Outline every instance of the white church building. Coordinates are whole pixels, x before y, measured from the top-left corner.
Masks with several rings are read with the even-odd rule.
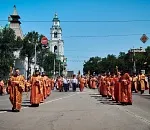
[[[51,40],[49,41],[49,45],[50,51],[54,53],[58,56],[62,63],[64,59],[64,41],[62,39],[62,28],[60,26],[60,21],[56,13],[53,19],[53,24],[51,28],[50,29]]]
[[[60,26],[60,19],[59,21],[58,17],[56,13],[55,15],[52,22],[53,22],[53,24],[51,28],[50,27],[50,31],[51,39],[49,41],[48,46],[49,44],[49,49],[51,52],[56,54],[59,60],[63,63],[64,69],[63,74],[67,75],[66,66],[67,59],[64,56],[64,41],[62,39],[62,30]],[[19,36],[22,40],[23,38],[23,33],[21,27],[20,17],[17,12],[16,6],[14,6],[13,14],[8,17],[9,27],[15,31],[16,36]],[[28,58],[26,58],[23,60],[22,61],[19,57],[20,51],[16,51],[15,54],[16,59],[14,63],[15,68],[19,68],[21,73],[22,74],[26,76],[24,77],[27,77],[28,63]],[[34,70],[34,64],[31,64],[30,68],[31,70],[31,74],[33,74]],[[36,66],[36,68],[39,68],[39,66]]]
[[[52,28],[51,26],[50,31],[51,39],[49,41],[49,48],[51,52],[56,54],[57,55],[57,59],[59,59],[63,65],[63,74],[66,75],[67,75],[66,65],[67,59],[66,57],[65,59],[64,52],[64,40],[62,38],[62,29],[60,25],[60,21],[57,14],[55,12],[55,15],[52,21],[53,23]]]

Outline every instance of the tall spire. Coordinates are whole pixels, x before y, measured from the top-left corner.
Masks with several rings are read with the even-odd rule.
[[[55,11],[55,15],[54,18],[58,18],[58,16],[56,12]]]
[[[56,22],[60,22],[58,16],[56,12],[55,13],[53,20],[53,23],[55,21]]]
[[[17,10],[15,4],[14,7],[13,15],[18,15]]]

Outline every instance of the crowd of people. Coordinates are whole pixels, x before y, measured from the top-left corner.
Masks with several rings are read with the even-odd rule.
[[[51,89],[53,89],[54,85],[54,80],[49,78],[44,72],[41,75],[40,73],[37,69],[34,74],[33,74],[27,81],[23,75],[20,75],[20,73],[19,69],[15,69],[15,72],[12,74],[11,74],[7,84],[6,91],[10,96],[9,98],[12,105],[12,111],[15,112],[19,112],[21,110],[22,100],[22,96],[23,92],[30,92],[30,101],[31,107],[38,107],[40,103],[43,103],[46,98],[51,94]],[[0,93],[3,94],[5,89],[4,88],[4,84],[3,80],[1,80],[0,87]]]
[[[140,91],[142,95],[149,87],[149,83],[145,75],[145,74],[142,73],[138,75],[134,74],[132,75],[128,75],[130,74],[124,72],[110,73],[105,73],[98,75],[90,75],[92,76],[86,75],[87,76],[79,75],[75,75],[71,78],[70,79],[64,76],[59,76],[55,79],[56,78],[49,78],[44,72],[40,73],[37,69],[34,74],[33,74],[27,81],[23,75],[20,75],[20,73],[19,69],[15,69],[14,73],[10,75],[6,89],[6,92],[11,95],[10,96],[9,98],[12,105],[12,111],[14,112],[18,112],[21,110],[22,98],[22,93],[25,92],[30,92],[30,101],[31,107],[38,107],[40,103],[43,103],[45,99],[49,96],[50,96],[52,90],[56,89],[60,92],[68,92],[71,87],[73,92],[75,92],[78,87],[81,93],[85,89],[83,88],[98,89],[99,94],[103,96],[101,97],[106,97],[120,103],[124,105],[132,105],[132,91],[135,91],[137,94],[139,90]],[[5,89],[4,88],[5,84],[4,84],[3,80],[0,80],[0,92],[1,96],[3,94]]]
[[[99,94],[103,96],[101,97],[106,97],[113,100],[114,101],[121,103],[123,105],[132,105],[132,92],[138,93],[140,90],[141,94],[143,94],[145,90],[149,89],[149,84],[148,77],[146,77],[144,73],[141,72],[140,74],[136,75],[136,73],[135,73],[132,75],[126,72],[117,72],[116,74],[112,72],[113,73],[104,73],[100,75],[96,78],[94,78],[91,76],[92,78],[89,79],[89,84],[95,82],[92,88],[94,88],[95,84],[98,84],[96,85],[98,88]]]

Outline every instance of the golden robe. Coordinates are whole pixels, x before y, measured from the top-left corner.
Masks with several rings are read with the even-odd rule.
[[[10,84],[11,82],[10,87],[10,91],[9,89],[10,93],[10,98],[9,96],[10,101],[13,106],[13,109],[20,110],[21,109],[22,99],[22,93],[25,87],[24,80],[25,80],[23,76],[21,75],[17,76],[12,76],[10,79]]]
[[[39,104],[40,104],[41,98],[41,87],[40,89],[41,83],[41,77],[39,76],[32,76],[30,80],[31,87],[30,102],[32,105]]]

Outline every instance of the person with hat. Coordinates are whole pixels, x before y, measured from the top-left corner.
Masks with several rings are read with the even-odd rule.
[[[48,86],[48,77],[47,77],[45,72],[42,72],[41,79],[42,77],[43,87],[42,85],[43,91],[43,95],[45,100],[47,98],[47,94],[48,90],[47,92]]]
[[[31,88],[30,101],[31,107],[39,107],[39,105],[41,101],[41,79],[39,70],[35,70],[35,74],[32,76],[30,80]]]
[[[123,73],[120,79],[121,85],[121,98],[120,103],[124,105],[132,105],[132,99],[131,84],[132,78],[130,76],[127,72],[128,71],[124,71],[124,75]]]
[[[46,79],[45,72],[42,72],[41,74],[41,78],[42,86],[41,87],[43,94],[42,93],[43,100],[43,102],[45,98],[46,99],[47,98],[46,89]]]
[[[12,105],[13,106],[12,109],[13,112],[20,112],[21,108],[22,100],[22,94],[25,87],[25,80],[23,76],[19,74],[21,73],[20,72],[18,68],[16,68],[14,73],[10,78],[10,96],[9,98]]]

